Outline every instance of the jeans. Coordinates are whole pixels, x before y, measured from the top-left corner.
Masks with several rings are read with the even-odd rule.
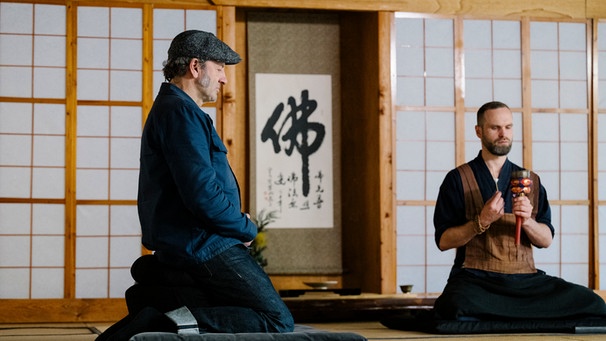
[[[245,245],[239,244],[228,249],[206,262],[184,268],[175,268],[159,262],[153,254],[139,257],[130,269],[136,283],[126,291],[126,302],[130,317],[136,316],[148,306],[162,313],[186,306],[196,318],[200,332],[228,333],[263,332],[291,332],[294,327],[292,315],[274,288],[268,276],[252,257]]]
[[[291,332],[294,328],[294,323],[292,315],[273,286],[268,276],[250,255],[248,249],[242,244],[232,247],[210,260],[195,267],[186,270],[195,281],[197,286],[206,297],[208,301],[208,306],[188,306],[192,313],[196,318],[201,332],[219,332],[228,333],[251,332]]]

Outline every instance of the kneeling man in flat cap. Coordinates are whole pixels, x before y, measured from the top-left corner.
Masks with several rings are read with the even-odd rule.
[[[240,63],[240,56],[211,33],[189,29],[173,38],[163,70],[166,81],[161,87],[147,118],[141,140],[138,210],[141,224],[143,245],[155,253],[140,257],[133,265],[130,272],[137,283],[125,292],[129,315],[102,334],[100,339],[127,339],[134,334],[145,331],[170,331],[182,333],[196,333],[289,332],[293,330],[293,318],[265,272],[250,255],[248,247],[256,235],[257,227],[241,209],[239,186],[227,160],[227,149],[215,130],[211,117],[200,108],[204,103],[216,101],[221,86],[226,83],[225,66]]]

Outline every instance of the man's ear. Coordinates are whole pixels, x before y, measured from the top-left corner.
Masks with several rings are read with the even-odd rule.
[[[481,131],[481,127],[478,125],[476,125],[475,128],[476,136],[479,138],[483,137],[482,136]]]
[[[191,74],[195,77],[197,77],[199,72],[201,72],[202,68],[202,66],[199,59],[195,58],[192,58],[190,61],[189,66],[189,70]]]

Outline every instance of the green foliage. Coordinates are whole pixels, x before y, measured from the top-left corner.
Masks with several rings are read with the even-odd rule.
[[[257,235],[253,241],[250,246],[250,252],[253,257],[261,267],[265,267],[268,263],[267,259],[263,256],[263,252],[267,247],[267,241],[265,227],[269,224],[275,221],[278,217],[277,211],[272,211],[266,212],[264,208],[258,214],[256,218],[254,217],[252,218],[253,222],[257,225]]]

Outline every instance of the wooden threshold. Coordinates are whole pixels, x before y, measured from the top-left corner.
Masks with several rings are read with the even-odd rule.
[[[102,298],[97,299],[0,299],[0,323],[14,323],[51,322],[55,323],[64,322],[114,322],[120,320],[128,314],[127,307],[124,299],[120,298]]]

